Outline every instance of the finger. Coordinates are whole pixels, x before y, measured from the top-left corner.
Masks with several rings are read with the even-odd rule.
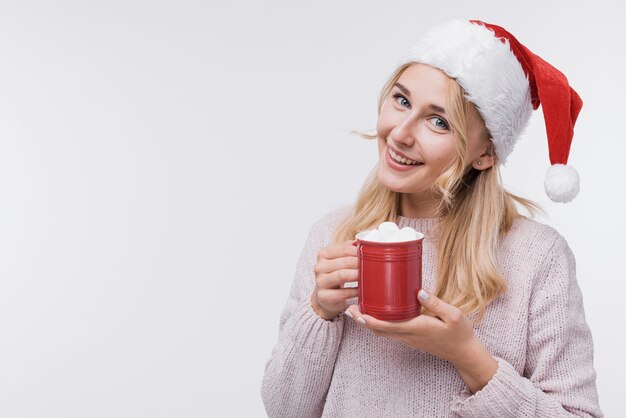
[[[381,321],[369,315],[363,314],[360,311],[358,305],[350,305],[346,311],[347,315],[360,324],[372,331],[375,335],[384,336],[397,339],[408,334],[407,329],[401,328],[405,331],[399,331],[398,328],[399,323]],[[402,322],[408,322],[407,320]]]
[[[318,301],[325,306],[332,306],[337,307],[341,310],[345,309],[346,300],[358,296],[358,288],[345,288],[341,289],[318,289],[317,293]]]
[[[356,318],[360,317],[361,315],[358,305],[359,304],[354,304],[356,305],[350,305],[346,310],[346,314],[352,318],[356,320]]]
[[[380,320],[372,316],[363,313],[360,317],[355,316],[356,320],[364,326],[374,332],[386,335],[395,334],[408,334],[420,332],[422,325],[422,321],[419,316],[410,320],[404,321],[386,321]]]
[[[417,297],[420,304],[447,323],[454,323],[458,322],[462,319],[464,314],[458,308],[443,301],[434,295],[427,293],[423,288],[417,293]]]
[[[333,259],[322,259],[318,260],[314,268],[315,275],[331,273],[338,270],[345,269],[358,269],[358,257],[354,256],[346,256]]]
[[[327,289],[338,288],[342,285],[349,282],[353,282],[358,280],[358,269],[345,269],[336,271],[329,274],[323,274],[318,277],[317,282],[318,287]]]
[[[339,244],[332,244],[325,247],[318,252],[318,261],[322,259],[333,259],[343,257],[353,256],[356,257],[357,255],[357,248],[351,244],[355,241],[353,240],[348,240],[344,242]]]

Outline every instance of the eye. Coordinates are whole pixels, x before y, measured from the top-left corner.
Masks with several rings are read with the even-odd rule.
[[[441,129],[449,129],[447,122],[443,119],[439,117],[436,116],[429,119],[429,120],[436,128]]]
[[[398,93],[397,93],[393,95],[393,96],[397,103],[404,107],[410,107],[410,104],[408,100],[402,95]]]

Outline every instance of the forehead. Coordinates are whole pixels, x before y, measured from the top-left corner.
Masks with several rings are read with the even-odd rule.
[[[448,84],[450,78],[442,71],[428,65],[419,63],[413,63],[402,73],[398,81],[401,84],[411,91],[419,92],[420,95],[425,95],[439,96],[447,94]]]

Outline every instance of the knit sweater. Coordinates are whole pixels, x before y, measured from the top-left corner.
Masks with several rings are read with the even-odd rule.
[[[280,317],[278,341],[266,364],[261,391],[267,414],[271,417],[498,417],[551,417],[572,416],[601,417],[595,381],[592,336],[585,319],[582,297],[576,278],[574,257],[564,238],[551,227],[525,218],[519,218],[502,240],[497,251],[497,260],[501,272],[507,281],[508,290],[488,305],[483,321],[474,326],[474,332],[499,364],[496,373],[482,389],[472,395],[453,365],[443,359],[388,338],[376,335],[343,315],[328,321],[318,316],[312,308],[310,299],[315,283],[314,269],[318,251],[331,243],[333,233],[341,220],[350,213],[348,206],[329,213],[313,224],[296,266],[296,273],[289,297]],[[434,290],[436,278],[436,239],[433,235],[436,218],[420,219],[400,216],[396,221],[399,227],[409,226],[425,234],[423,245],[423,288],[428,291]],[[348,304],[358,303],[355,297]]]

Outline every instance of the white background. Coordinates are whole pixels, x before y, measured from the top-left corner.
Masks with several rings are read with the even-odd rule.
[[[430,26],[452,18],[479,19],[504,26],[533,51],[563,71],[584,100],[569,158],[582,177],[582,189],[576,201],[562,206],[548,201],[543,192],[542,180],[548,164],[545,126],[539,109],[502,173],[508,189],[543,204],[549,216],[538,219],[557,228],[574,250],[588,321],[593,332],[601,407],[608,416],[623,416],[625,285],[624,261],[626,156],[624,142],[626,34],[620,2],[595,1],[583,8],[566,1],[516,3],[514,7],[498,2],[265,1],[267,2],[129,1],[0,1],[0,417],[150,417],[265,416],[259,392],[264,366],[277,339],[278,321],[310,225],[329,211],[352,202],[376,160],[376,145],[348,132],[375,128],[377,94],[398,59]]]

